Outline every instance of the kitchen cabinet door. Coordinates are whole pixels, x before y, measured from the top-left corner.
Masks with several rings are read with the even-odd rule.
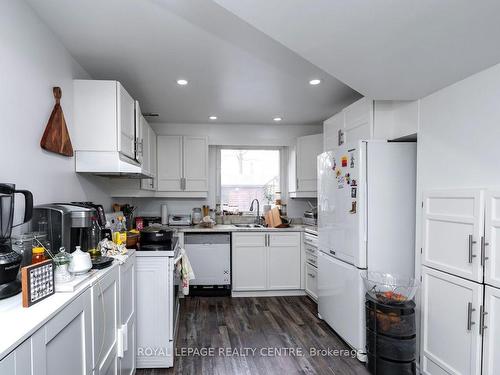
[[[144,168],[144,162],[145,154],[144,150],[149,146],[147,146],[148,138],[148,128],[149,126],[141,112],[139,101],[135,101],[135,109],[134,118],[135,130],[134,128],[135,136],[135,158],[143,167],[148,173],[149,169],[148,163]],[[149,161],[145,162],[149,163]]]
[[[233,233],[232,258],[232,287],[233,291],[254,291],[267,289],[267,262],[266,233]]]
[[[171,289],[172,280],[169,280],[169,257],[156,256],[152,257],[136,257],[136,286],[137,290],[136,317],[136,368],[156,368],[171,367],[173,363],[173,357],[168,345],[172,335],[170,323],[172,318],[170,309]]]
[[[132,159],[135,159],[136,134],[135,115],[135,101],[120,83],[116,81],[117,93],[116,97],[117,99],[117,104],[119,144],[119,151],[124,155]]]
[[[119,268],[117,266],[104,277],[96,282],[91,288],[92,300],[92,316],[93,338],[93,355],[94,375],[116,373],[117,365],[117,347],[119,296],[118,292]],[[115,371],[110,372],[113,368]]]
[[[483,282],[483,268],[481,264],[481,238],[484,233],[484,205],[483,192],[479,190],[464,190],[460,191],[448,190],[432,191],[424,193],[423,210],[423,231],[422,264],[477,282]]]
[[[296,164],[297,172],[297,191],[304,192],[312,192],[311,196],[315,197],[317,189],[317,156],[322,153],[323,134],[316,134],[314,135],[305,136],[297,138],[297,160]]]
[[[182,153],[183,143],[182,136],[158,136],[157,143],[158,148],[157,151],[158,158],[157,163],[158,168],[157,172],[158,182],[158,191],[182,191],[181,180],[183,177],[183,164]]]
[[[344,116],[344,134],[345,132],[344,141],[347,142],[353,142],[355,141],[372,139],[373,135],[373,101],[365,97],[347,107],[343,110]]]
[[[128,258],[126,262],[119,267],[119,297],[120,302],[119,317],[119,343],[118,347],[119,367],[118,373],[122,375],[131,375],[135,373],[136,364],[135,339],[136,307],[136,282],[135,278],[136,266],[136,255],[134,254]]]
[[[306,263],[305,266],[305,273],[306,271],[305,280],[305,290],[308,295],[315,301],[317,301],[318,297],[317,292],[318,294],[317,277],[317,268],[310,265],[310,264]]]
[[[500,374],[500,293],[500,289],[487,286],[485,288],[485,296],[484,301],[485,307],[484,311],[488,314],[484,314],[484,325],[483,344],[484,348],[483,353],[483,375],[493,375]]]
[[[268,253],[267,268],[268,290],[300,289],[301,269],[301,255],[300,257],[301,248],[300,244],[301,240],[300,233],[273,233],[268,235]]]
[[[339,135],[339,131],[344,132],[344,112],[340,112],[323,122],[323,151],[330,151],[338,147]]]
[[[20,345],[13,351],[0,361],[0,374],[11,375],[32,375],[31,346],[32,341],[31,338],[25,341]]]
[[[479,332],[480,310],[482,304],[483,292],[482,284],[477,283],[423,266],[422,273],[423,280],[422,287],[422,341],[421,348],[422,356],[421,369],[424,374],[458,374],[479,375],[481,371],[481,352],[482,340]]]
[[[189,192],[204,191],[208,191],[208,141],[207,137],[184,136],[183,139],[183,175],[184,181],[182,190]]]
[[[482,249],[482,257],[484,265],[485,277],[485,282],[486,284],[500,288],[500,191],[487,191],[485,201],[485,238]]]
[[[32,336],[33,349],[32,354],[32,367],[33,375],[88,375],[93,373],[92,326],[91,290],[87,290],[78,297],[49,321]]]

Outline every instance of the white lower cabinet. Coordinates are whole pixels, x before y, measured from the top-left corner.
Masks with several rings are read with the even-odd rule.
[[[487,286],[485,288],[485,298],[484,296],[485,308],[484,323],[483,348],[483,375],[493,375],[500,374],[500,289]]]
[[[307,263],[305,265],[305,290],[308,295],[314,300],[317,301],[318,297],[317,292],[318,294],[317,273],[317,268]]]
[[[135,339],[136,319],[136,282],[135,277],[136,267],[136,255],[134,254],[127,259],[127,262],[119,266],[119,289],[120,303],[119,318],[118,341],[118,373],[122,375],[131,375],[135,373],[136,363]]]
[[[300,233],[293,232],[273,233],[260,232],[256,233],[232,233],[232,270],[233,280],[232,287],[233,291],[294,290],[300,289],[301,273],[301,240]]]
[[[423,266],[422,274],[423,278],[422,289],[422,342],[421,346],[422,356],[421,371],[425,374],[460,374],[475,375],[481,373],[481,361],[482,339],[480,331],[480,311],[482,311],[483,291],[483,285]]]
[[[0,361],[0,374],[11,375],[28,375],[32,373],[31,352],[32,339],[30,337],[20,345],[12,352]]]
[[[93,365],[92,332],[91,290],[86,290],[40,329],[32,337],[32,375],[83,375],[92,374]]]
[[[117,348],[119,296],[118,293],[119,267],[116,267],[103,278],[95,282],[91,289],[92,297],[92,311],[94,375],[107,374],[117,374]]]
[[[173,366],[173,350],[172,343],[173,335],[171,303],[171,280],[169,280],[169,273],[174,270],[169,270],[171,258],[164,256],[138,256],[136,260],[136,275],[137,297],[136,328],[137,333],[136,348],[136,360],[137,368],[164,368]]]

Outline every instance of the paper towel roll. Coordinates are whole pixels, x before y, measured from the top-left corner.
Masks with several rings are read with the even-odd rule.
[[[161,224],[163,225],[167,225],[168,223],[168,213],[167,204],[162,204],[161,207]]]

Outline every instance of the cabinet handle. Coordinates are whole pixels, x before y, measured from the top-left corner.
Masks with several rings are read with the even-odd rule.
[[[182,176],[180,183],[181,181],[181,190],[185,190],[186,188],[186,179],[183,177]]]
[[[267,246],[270,247],[271,246],[270,243],[270,234],[267,234],[268,239],[267,242]]]
[[[314,279],[316,276],[314,274],[308,273],[308,276]]]
[[[468,250],[469,248],[468,260],[469,264],[472,264],[473,262],[473,258],[477,256],[473,254],[473,245],[477,243],[478,242],[473,240],[473,235],[469,235],[468,240]]]
[[[488,313],[485,311],[483,306],[480,306],[480,310],[479,333],[480,335],[484,335],[484,330],[488,328],[485,324],[485,317]]]
[[[329,250],[330,254],[335,255],[336,255],[336,252],[333,250]]]
[[[489,243],[485,241],[485,240],[484,236],[481,236],[481,266],[485,267],[486,260],[490,259],[487,257],[486,256],[486,246],[489,246]]]
[[[472,302],[468,302],[467,309],[467,331],[471,331],[472,327],[472,326],[476,323],[472,321],[472,314],[475,310],[476,311],[472,306]]]
[[[299,180],[297,176],[296,181],[296,190],[300,189],[299,188]]]

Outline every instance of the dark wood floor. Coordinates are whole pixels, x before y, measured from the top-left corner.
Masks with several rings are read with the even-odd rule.
[[[179,329],[176,346],[177,355],[174,361],[175,365],[173,369],[163,370],[158,369],[138,370],[137,375],[198,374],[229,374],[233,375],[246,374],[340,374],[369,374],[363,365],[345,351],[347,347],[324,322],[318,319],[316,304],[307,297],[232,298],[228,297],[188,297],[181,302]],[[213,355],[205,356],[185,353],[188,348],[202,350],[213,350]],[[331,349],[330,353],[311,355],[310,349]],[[220,353],[227,349],[232,356],[225,356]],[[334,349],[343,350],[343,353],[332,353]]]

